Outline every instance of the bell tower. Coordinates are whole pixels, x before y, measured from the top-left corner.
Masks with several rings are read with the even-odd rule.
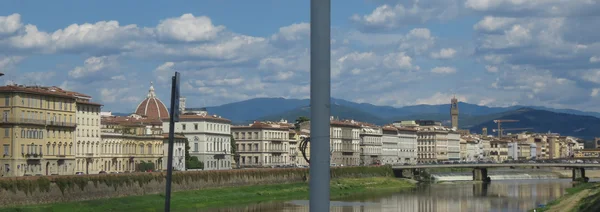
[[[458,118],[459,112],[458,105],[458,101],[455,96],[451,99],[451,106],[450,110],[451,116],[451,124],[452,128],[454,128],[458,129]]]

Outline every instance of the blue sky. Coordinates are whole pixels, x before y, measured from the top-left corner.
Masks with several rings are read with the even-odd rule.
[[[54,85],[92,95],[96,101],[104,104],[107,111],[131,112],[145,96],[151,81],[155,82],[159,97],[166,102],[169,97],[169,79],[175,70],[183,74],[182,89],[190,107],[218,105],[258,97],[308,98],[309,40],[309,1],[292,0],[218,1],[132,1],[29,1],[7,0],[0,7],[0,70],[6,74],[3,78],[4,83]],[[600,25],[600,2],[591,0],[554,0],[536,1],[506,0],[332,0],[332,96],[353,101],[395,106],[447,103],[453,95],[466,102],[488,106],[531,105],[598,111],[600,84],[600,34],[596,27]]]

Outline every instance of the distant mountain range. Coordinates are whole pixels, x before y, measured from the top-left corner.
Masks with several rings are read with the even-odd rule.
[[[488,133],[493,134],[492,129],[497,128],[497,124],[493,123],[493,119],[515,119],[521,122],[506,123],[504,128],[534,128],[530,131],[539,132],[552,132],[589,139],[600,134],[600,118],[600,113],[566,109],[558,109],[536,106],[491,107],[459,102],[459,122],[460,128],[467,129],[480,133],[483,127],[488,127]],[[437,120],[449,125],[450,115],[450,104],[432,105],[417,105],[401,107],[379,106],[367,103],[357,103],[341,99],[331,98],[331,115],[341,119],[353,119],[381,125],[400,120],[409,120],[422,119]],[[292,122],[300,116],[310,117],[309,99],[261,98],[256,98],[212,107],[207,107],[207,111],[211,114],[216,114],[229,119],[235,124],[246,124],[256,120],[267,120],[278,121],[282,119]]]

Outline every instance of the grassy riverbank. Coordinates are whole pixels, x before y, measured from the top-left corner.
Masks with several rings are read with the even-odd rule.
[[[249,186],[199,190],[177,192],[173,193],[171,206],[174,211],[219,207],[222,206],[241,205],[267,201],[281,201],[308,198],[308,183],[294,183],[288,184]],[[4,208],[0,208],[0,211],[79,211],[84,212],[103,211],[163,211],[164,195],[158,194],[156,195],[133,196],[127,197],[76,202],[26,206],[22,207]],[[398,179],[390,177],[373,177],[369,178],[349,178],[335,179],[331,181],[331,198],[334,199],[361,193],[376,192],[391,192],[414,187],[415,185],[406,180]]]
[[[581,212],[598,211],[600,208],[600,183],[582,183],[571,188],[567,189],[567,194],[549,203],[543,207],[534,209],[537,212]]]

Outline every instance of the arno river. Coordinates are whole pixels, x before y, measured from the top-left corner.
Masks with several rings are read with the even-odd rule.
[[[545,204],[565,194],[566,189],[572,187],[571,179],[554,179],[550,180],[517,180],[493,181],[488,184],[464,182],[422,185],[412,190],[384,195],[370,194],[359,197],[354,197],[338,201],[332,201],[331,211],[348,212],[370,211],[377,212],[381,211],[390,212],[478,212],[482,211],[497,212],[504,211],[508,212],[527,211],[532,209],[541,204]],[[299,200],[295,201],[264,203],[236,207],[212,209],[207,211],[259,211],[263,212],[268,211],[276,212],[283,211],[308,211],[308,201]]]

